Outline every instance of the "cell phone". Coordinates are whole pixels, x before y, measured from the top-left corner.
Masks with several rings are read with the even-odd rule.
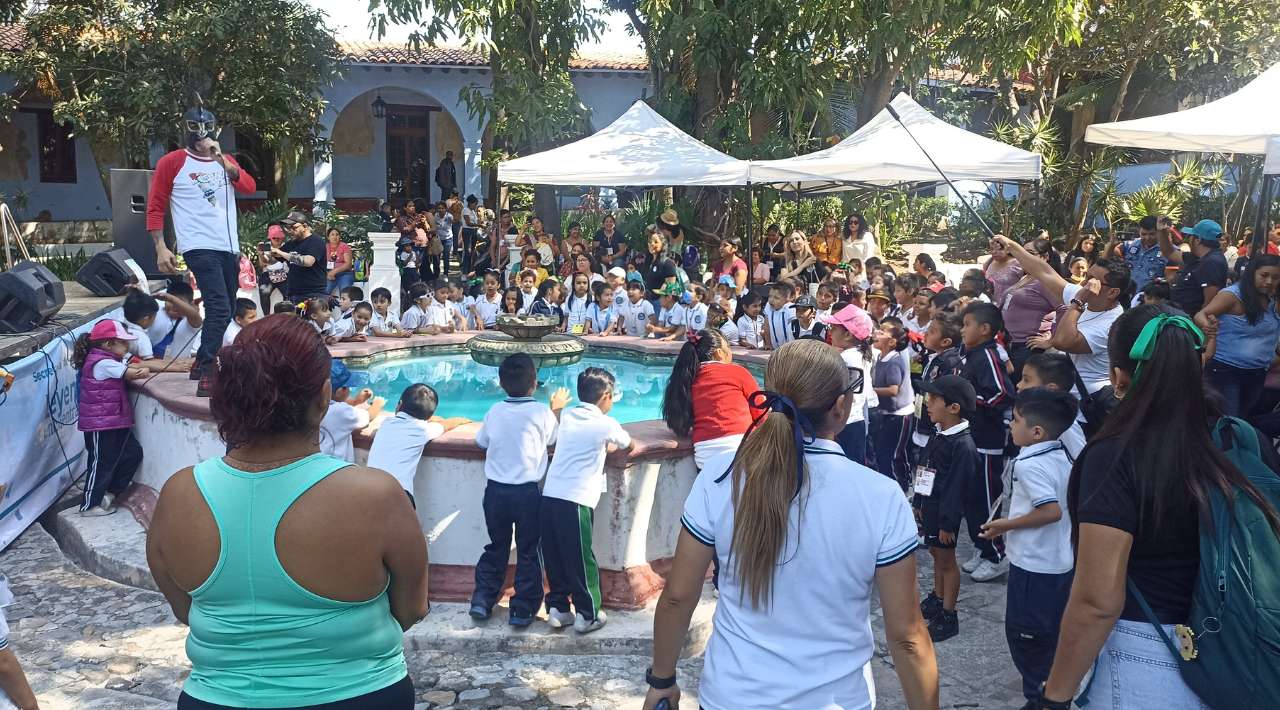
[[[260,251],[265,252],[271,252],[271,244],[265,241],[259,243],[258,247]]]

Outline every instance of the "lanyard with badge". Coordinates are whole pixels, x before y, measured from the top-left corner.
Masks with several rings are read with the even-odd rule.
[[[925,447],[925,460],[916,467],[912,488],[914,493],[925,497],[931,497],[938,469],[930,467],[930,456],[932,447],[939,434],[934,433]]]

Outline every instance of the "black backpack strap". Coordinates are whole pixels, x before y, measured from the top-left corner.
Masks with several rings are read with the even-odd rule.
[[[1173,643],[1155,614],[1131,578],[1126,578],[1127,589],[1138,603],[1148,621],[1154,628],[1177,662],[1181,663],[1182,657],[1181,652]]]

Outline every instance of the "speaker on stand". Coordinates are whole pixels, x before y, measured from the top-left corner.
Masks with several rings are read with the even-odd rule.
[[[21,261],[11,269],[0,274],[0,333],[10,334],[28,332],[43,324],[59,312],[65,303],[65,295],[62,282],[46,267],[34,261]]]

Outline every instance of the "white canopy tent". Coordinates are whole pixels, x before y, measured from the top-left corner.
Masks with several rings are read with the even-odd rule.
[[[1214,101],[1181,111],[1144,118],[1093,125],[1086,129],[1085,140],[1089,143],[1173,151],[1198,152],[1264,154],[1268,138],[1280,135],[1280,65],[1272,67],[1235,93]]]
[[[557,148],[499,163],[498,180],[503,183],[584,186],[741,186],[750,183],[750,163],[717,151],[677,128],[642,101],[636,101],[625,113],[609,125],[590,136]]]
[[[751,181],[756,184],[774,184],[806,192],[841,191],[851,185],[886,187],[922,182],[938,182],[940,170],[953,180],[1029,182],[1039,180],[1041,163],[1039,155],[961,129],[937,118],[902,92],[889,104],[902,120],[901,125],[886,108],[855,132],[831,148],[792,158],[751,162]],[[935,166],[923,152],[920,145],[932,156]]]
[[[1280,171],[1280,105],[1276,98],[1280,91],[1280,64],[1267,70],[1236,92],[1214,101],[1181,111],[1138,119],[1093,125],[1087,128],[1084,140],[1097,144],[1186,152],[1232,153],[1264,155],[1264,174],[1254,235],[1256,250],[1265,247],[1267,216],[1273,192],[1272,185]]]

